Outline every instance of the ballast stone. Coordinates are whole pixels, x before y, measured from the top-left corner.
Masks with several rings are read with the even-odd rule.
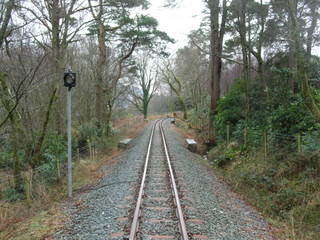
[[[132,139],[130,138],[125,139],[121,140],[118,144],[118,148],[121,149],[127,149],[128,146]]]
[[[197,142],[193,139],[186,139],[187,147],[188,150],[192,152],[196,152],[197,150]]]

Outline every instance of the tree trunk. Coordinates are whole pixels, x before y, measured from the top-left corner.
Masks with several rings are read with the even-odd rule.
[[[211,97],[211,101],[209,115],[209,137],[213,142],[214,128],[213,123],[214,115],[216,111],[218,100],[220,97],[221,92],[220,87],[220,83],[222,67],[222,61],[223,41],[225,32],[225,28],[227,16],[227,1],[225,0],[222,1],[222,6],[220,6],[220,0],[209,0],[208,5],[210,13],[210,26],[211,30],[210,43],[210,65]],[[221,25],[219,20],[220,18],[220,9],[222,13],[221,16]]]
[[[143,112],[144,118],[146,121],[148,114],[148,106],[145,102],[143,105]]]
[[[318,17],[319,19],[317,11],[319,7],[316,2],[316,0],[315,0],[310,3],[311,16],[311,24],[307,32],[307,54],[308,60],[310,60],[312,51],[313,35],[315,31],[317,25]]]
[[[46,134],[47,134],[50,117],[54,103],[56,99],[57,88],[55,88],[52,93],[50,99],[46,113],[45,118],[40,136],[35,145],[34,150],[32,155],[32,159],[31,166],[34,168],[40,165],[41,159],[41,151],[45,138]]]
[[[294,32],[298,29],[294,29],[297,27],[295,21],[292,17],[293,16],[289,16],[288,20],[289,30],[289,57],[288,62],[290,70],[291,70],[290,79],[289,78],[290,84],[289,82],[292,92],[294,93],[296,92],[295,85],[298,81],[297,76],[298,69],[297,54],[297,50],[295,44],[296,32]],[[289,15],[293,15],[297,16],[297,0],[290,0],[288,1],[289,7]]]
[[[4,17],[4,18],[0,27],[0,49],[2,48],[4,40],[6,36],[6,33],[9,22],[11,18],[12,12],[15,4],[15,0],[9,0],[6,4],[6,11]]]
[[[6,82],[4,74],[0,74],[0,99],[6,111],[8,112],[9,116],[9,121],[11,126],[10,137],[11,143],[13,150],[14,157],[13,158],[14,164],[13,172],[14,176],[15,190],[18,192],[23,192],[22,178],[21,173],[21,163],[20,161],[18,152],[20,144],[19,145],[19,140],[24,139],[24,134],[19,122],[19,118],[17,114],[16,109],[12,110],[14,107],[11,101],[12,99],[8,86]]]
[[[112,114],[113,106],[113,102],[110,100],[108,100],[107,105],[107,110],[105,115],[106,117],[106,126],[107,130],[106,131],[106,135],[109,136],[111,135],[111,122]]]
[[[183,115],[183,119],[186,120],[188,119],[187,108],[184,101],[183,100],[181,96],[182,95],[178,95],[179,102],[181,107],[182,107]]]
[[[103,10],[102,3],[100,0],[100,11],[96,21],[98,25],[98,36],[99,52],[99,56],[97,66],[96,98],[96,113],[97,123],[99,127],[102,125],[103,121],[103,112],[102,114],[103,108],[102,110],[103,102],[103,90],[104,70],[105,66],[106,68],[107,60],[107,51],[105,41],[106,35],[106,31],[103,20],[102,19],[102,12]]]
[[[242,53],[243,65],[244,63],[243,70],[243,79],[245,82],[245,97],[246,101],[245,112],[245,118],[246,126],[249,119],[250,102],[249,101],[249,87],[250,75],[249,71],[250,65],[249,67],[248,49],[247,36],[246,17],[246,13],[247,9],[246,0],[241,0],[239,8],[239,30],[241,45]]]
[[[221,62],[219,44],[220,41],[219,36],[219,0],[211,0],[209,4],[210,12],[210,19],[211,25],[210,23],[211,31],[211,39],[210,37],[211,43],[211,98],[211,120],[212,118],[215,113],[217,105],[217,102],[220,96],[220,86],[221,66]]]
[[[296,4],[297,4],[296,0],[288,0],[289,5],[289,16],[291,24],[292,38],[294,45],[294,52],[296,57],[297,65],[297,71],[293,73],[295,74],[294,79],[300,80],[300,84],[303,98],[305,104],[318,122],[320,122],[320,110],[312,94],[309,84],[309,79],[306,70],[306,65],[303,46],[299,33],[299,24],[297,18]]]

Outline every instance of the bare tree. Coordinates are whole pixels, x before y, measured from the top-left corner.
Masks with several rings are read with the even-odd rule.
[[[144,119],[147,119],[148,113],[148,107],[151,100],[154,94],[157,89],[158,74],[158,70],[155,70],[155,65],[150,65],[148,60],[148,56],[143,56],[145,57],[140,57],[139,61],[137,65],[137,73],[133,83],[130,89],[130,94],[128,100],[144,115]]]
[[[183,117],[186,121],[187,117],[188,119],[187,108],[182,92],[183,88],[181,79],[177,77],[173,68],[173,64],[168,61],[167,61],[163,63],[163,67],[161,69],[162,76],[164,81],[176,95],[177,97],[183,112]]]

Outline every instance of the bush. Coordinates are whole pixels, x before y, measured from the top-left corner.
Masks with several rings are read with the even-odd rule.
[[[221,139],[226,139],[226,128],[229,123],[231,132],[234,132],[234,127],[239,121],[244,120],[245,116],[244,114],[243,107],[245,104],[245,97],[243,89],[244,87],[244,81],[239,80],[235,83],[234,83],[231,89],[225,96],[221,97],[218,103],[217,109],[217,113],[214,119],[214,125],[217,131],[217,137]]]
[[[305,195],[304,193],[299,191],[293,186],[286,186],[282,188],[281,188],[277,193],[273,195],[273,201],[275,204],[273,210],[274,214],[276,215],[280,213],[281,216],[286,216],[286,215],[290,210],[296,206],[302,205],[304,203]]]
[[[8,147],[5,148],[0,150],[0,168],[4,168],[5,169],[10,168],[10,170],[13,166],[13,161],[10,160],[13,158],[13,154],[10,147],[7,146],[9,145],[3,145]]]
[[[79,141],[85,141],[90,140],[91,142],[93,141],[102,135],[102,130],[96,126],[97,125],[91,122],[90,122],[88,123],[87,123],[80,125],[78,129]]]
[[[24,194],[20,193],[19,193],[13,188],[8,188],[4,190],[2,194],[3,195],[3,199],[10,202],[14,202],[18,200],[20,200],[24,198]]]
[[[219,167],[220,168],[224,167],[231,163],[231,162],[235,160],[236,156],[236,152],[234,150],[230,149],[222,153],[217,153],[219,152],[219,148],[215,148],[209,152],[209,158],[215,166]]]
[[[43,160],[41,165],[37,168],[37,172],[44,182],[48,184],[53,184],[57,182],[59,177],[59,172],[62,168],[62,166],[66,165],[67,153],[67,143],[63,136],[60,135],[56,132],[50,132],[47,137],[43,148],[42,153]],[[77,147],[74,143],[72,147]]]
[[[291,97],[290,103],[285,105],[281,105],[273,111],[269,118],[270,120],[270,126],[274,133],[280,135],[295,135],[307,131],[311,128],[315,126],[315,121],[313,117],[306,108],[304,104],[303,100],[301,96]]]
[[[302,138],[302,147],[303,151],[310,152],[316,151],[320,151],[320,143],[319,145],[320,139],[320,131],[318,130],[312,130],[314,131],[306,132]],[[318,129],[318,126],[317,127]]]
[[[58,179],[58,168],[56,164],[57,162],[55,161],[54,161],[47,163],[43,164],[37,168],[38,177],[39,175],[43,181],[47,184],[52,184],[57,183]]]

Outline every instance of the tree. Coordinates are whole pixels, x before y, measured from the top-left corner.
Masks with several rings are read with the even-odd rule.
[[[319,22],[320,15],[318,12],[320,5],[319,1],[315,0],[310,0],[306,2],[309,8],[309,12],[308,16],[310,19],[310,25],[307,29],[307,38],[306,45],[307,45],[306,49],[308,60],[310,60],[311,56],[313,43],[315,42],[314,39],[315,38],[314,36],[317,26],[318,20]]]
[[[15,5],[16,0],[7,0],[9,1],[4,1],[0,3],[0,43],[0,49],[2,48],[3,44],[4,41],[8,34],[7,30]]]
[[[145,47],[159,53],[164,53],[164,44],[174,41],[164,32],[157,30],[158,22],[154,18],[143,15],[131,16],[131,12],[135,9],[139,8],[146,8],[148,4],[145,0],[137,1],[105,1],[100,0],[98,6],[93,6],[89,0],[90,9],[96,24],[90,27],[90,34],[97,34],[99,46],[99,58],[97,61],[97,71],[96,78],[97,82],[96,89],[96,113],[97,121],[99,126],[106,121],[108,127],[108,125],[111,119],[112,111],[115,100],[118,95],[116,90],[118,83],[122,76],[124,65],[129,59],[137,48],[141,47]],[[107,53],[107,43],[111,46],[112,41],[116,43],[115,49],[113,57],[114,63],[110,62],[111,52]],[[107,109],[104,122],[102,111],[104,105]],[[110,70],[116,74],[107,74]]]
[[[129,95],[129,100],[143,115],[146,120],[148,115],[148,110],[149,104],[154,94],[157,89],[158,74],[158,70],[154,69],[154,65],[150,65],[149,60],[148,61],[149,55],[140,56],[138,61],[139,61],[136,65],[137,71],[136,75],[135,80],[131,85]]]
[[[211,69],[210,67],[211,73],[211,119],[212,119],[217,107],[217,102],[220,96],[220,83],[222,67],[222,61],[221,57],[223,49],[223,45],[224,37],[226,29],[227,11],[227,1],[225,0],[222,1],[222,6],[219,0],[206,0],[207,5],[209,9],[210,15],[210,26],[211,30],[210,43],[211,47],[210,51],[211,59]]]
[[[320,109],[315,100],[312,94],[309,84],[309,78],[306,69],[306,64],[304,50],[299,31],[300,28],[297,15],[297,0],[288,0],[288,11],[291,24],[290,27],[290,32],[291,40],[294,44],[293,53],[295,60],[297,64],[297,69],[294,73],[294,79],[300,82],[301,90],[304,101],[306,105],[317,120],[320,121]]]
[[[169,60],[163,63],[163,67],[161,69],[163,80],[170,88],[176,95],[177,97],[183,112],[183,119],[187,120],[186,119],[188,118],[187,109],[184,98],[182,94],[183,87],[182,84],[182,80],[179,78],[177,76],[174,71],[173,66],[173,65]]]

